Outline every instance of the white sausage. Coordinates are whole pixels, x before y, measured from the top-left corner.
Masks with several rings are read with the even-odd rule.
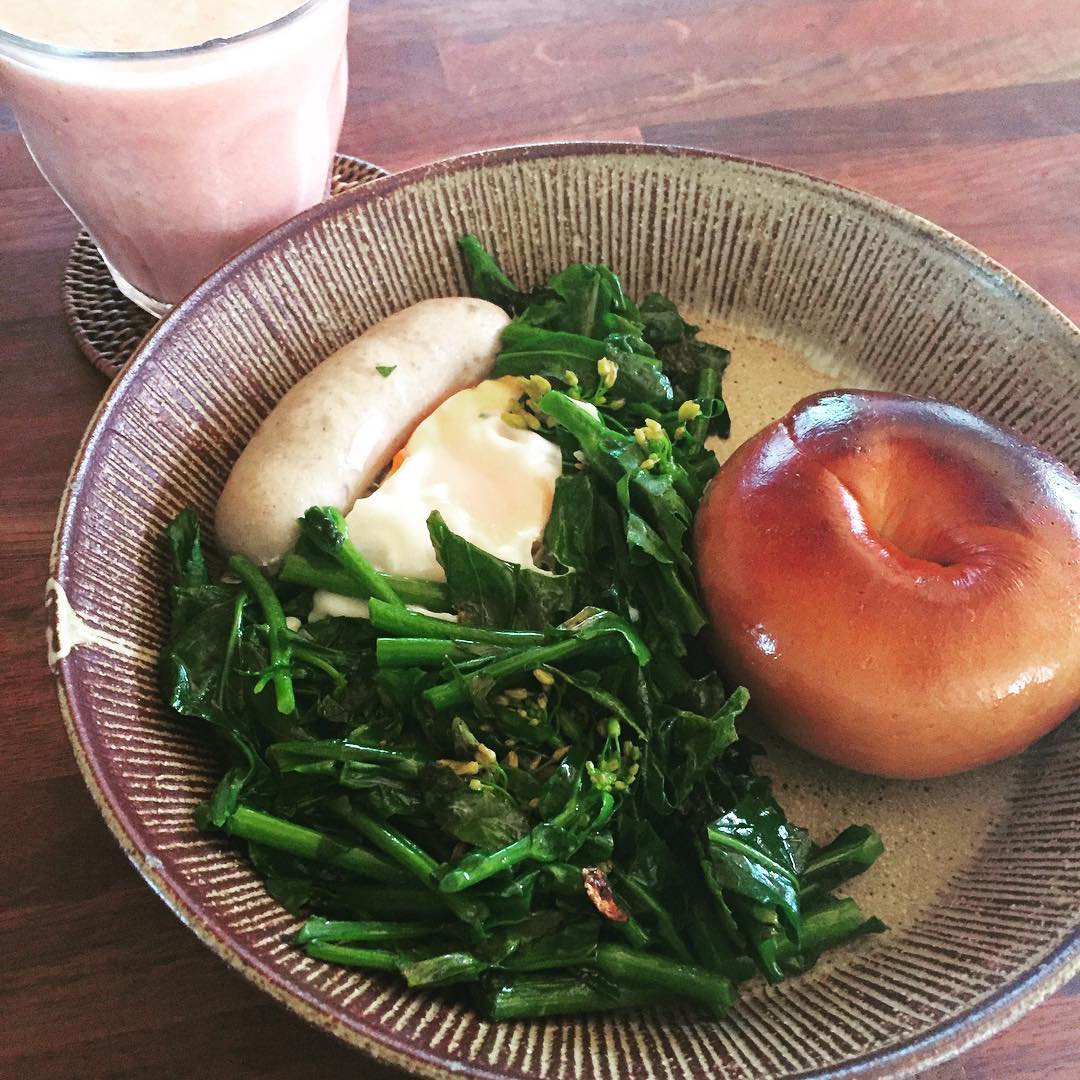
[[[417,423],[453,393],[484,379],[493,362],[507,314],[491,303],[470,297],[425,300],[386,318],[336,352],[291,388],[265,419],[235,463],[216,507],[216,535],[224,551],[243,553],[261,566],[273,566],[295,545],[298,535],[297,519],[312,505],[332,505],[345,513],[372,484]],[[378,366],[395,366],[388,378],[376,371]]]

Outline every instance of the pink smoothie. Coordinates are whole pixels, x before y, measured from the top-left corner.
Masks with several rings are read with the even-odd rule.
[[[228,0],[1,0],[0,30],[58,48],[27,47],[0,35],[0,76],[28,145],[44,175],[94,237],[122,288],[168,305],[176,302],[217,266],[260,235],[323,198],[343,116],[346,90],[348,0]],[[63,50],[74,50],[121,55],[78,55]]]

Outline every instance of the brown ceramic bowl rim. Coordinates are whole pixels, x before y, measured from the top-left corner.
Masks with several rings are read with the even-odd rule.
[[[530,144],[479,151],[398,172],[307,210],[259,239],[203,281],[144,340],[117,379],[108,387],[83,436],[60,503],[50,562],[50,575],[65,588],[71,547],[69,543],[80,490],[95,469],[97,444],[113,408],[156,357],[158,341],[167,337],[169,326],[186,318],[205,298],[224,287],[244,267],[311,224],[428,179],[514,162],[566,157],[614,155],[702,159],[753,168],[841,195],[857,206],[905,228],[915,239],[960,256],[972,271],[1006,287],[1015,298],[1044,307],[1080,347],[1080,330],[1035,290],[983,252],[926,219],[876,196],[795,170],[735,155],[678,146],[621,142],[585,141]],[[423,1051],[407,1048],[393,1036],[381,1037],[360,1030],[314,1004],[308,996],[292,986],[244,946],[224,939],[199,904],[191,904],[151,852],[142,851],[133,840],[133,829],[97,759],[85,752],[85,732],[91,724],[89,709],[80,704],[70,665],[61,659],[57,667],[59,705],[80,771],[104,820],[137,870],[163,901],[202,942],[242,975],[302,1018],[384,1062],[422,1076],[457,1077],[465,1070]],[[802,1080],[864,1076],[905,1077],[948,1059],[1002,1029],[1049,996],[1080,970],[1080,927],[1043,958],[960,1016],[894,1047],[866,1054],[837,1067],[798,1074]],[[471,1075],[498,1080],[503,1074],[470,1068]],[[55,614],[50,616],[50,634],[55,632]]]

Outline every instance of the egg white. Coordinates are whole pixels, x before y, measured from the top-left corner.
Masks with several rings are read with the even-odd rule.
[[[433,581],[446,580],[430,540],[426,522],[432,511],[440,511],[449,529],[489,553],[514,564],[532,565],[534,547],[545,529],[562,463],[560,449],[537,432],[512,426],[502,418],[520,396],[520,382],[513,377],[482,382],[449,398],[416,427],[399,458],[398,465],[376,490],[357,501],[347,516],[350,539],[378,570]],[[319,590],[315,593],[312,619],[333,615],[366,616],[365,603]]]

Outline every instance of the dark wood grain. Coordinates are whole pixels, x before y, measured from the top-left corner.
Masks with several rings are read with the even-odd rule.
[[[954,230],[1020,274],[1076,320],[1080,312],[1080,4],[1039,0],[581,0],[363,0],[353,6],[349,110],[341,147],[393,169],[488,145],[572,137],[671,141],[740,153],[811,171],[879,194]],[[0,1075],[19,1077],[234,1077],[395,1076],[294,1019],[242,981],[195,941],[133,872],[101,822],[75,769],[44,660],[43,587],[56,507],[72,456],[106,383],[81,358],[63,323],[58,285],[76,225],[40,178],[20,141],[10,109],[0,103],[0,461],[0,692],[4,736],[0,788]],[[1080,1073],[1080,981],[1076,981],[1011,1028],[932,1073],[938,1080],[1077,1077]]]

